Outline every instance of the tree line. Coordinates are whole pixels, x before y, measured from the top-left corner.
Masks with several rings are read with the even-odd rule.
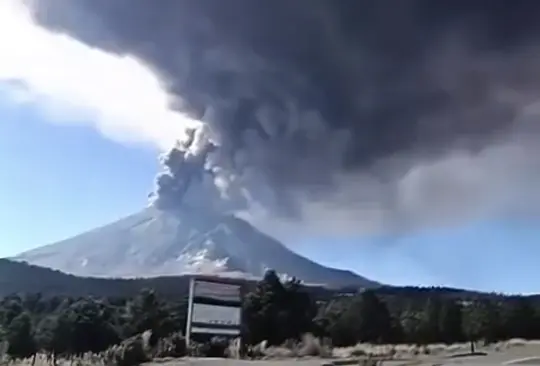
[[[534,297],[492,295],[466,296],[438,289],[407,288],[399,290],[385,288],[365,290],[355,293],[339,294],[322,300],[315,297],[297,280],[281,281],[274,271],[270,271],[244,296],[242,339],[248,344],[257,344],[265,340],[269,345],[279,345],[289,340],[299,339],[305,334],[310,333],[317,337],[328,339],[334,347],[350,346],[358,343],[389,344],[405,343],[410,344],[452,343],[480,340],[492,342],[514,338],[540,339],[540,302]],[[153,289],[144,289],[134,297],[91,297],[49,296],[38,294],[14,294],[0,299],[0,343],[7,345],[6,353],[12,357],[27,358],[39,352],[66,355],[79,355],[87,352],[98,353],[150,329],[153,343],[160,339],[184,331],[186,322],[187,298],[173,299],[159,296]]]

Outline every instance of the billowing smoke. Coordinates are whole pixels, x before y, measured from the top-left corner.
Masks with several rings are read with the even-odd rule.
[[[538,115],[540,111],[540,2],[524,0],[448,0],[444,1],[336,0],[28,0],[36,21],[50,30],[64,32],[88,44],[110,52],[140,58],[158,74],[171,97],[171,109],[203,122],[200,128],[189,131],[187,138],[163,156],[164,172],[158,176],[152,202],[165,210],[187,204],[243,213],[259,223],[309,223],[309,228],[335,232],[405,230],[417,227],[504,216],[531,218],[538,214],[540,173]]]

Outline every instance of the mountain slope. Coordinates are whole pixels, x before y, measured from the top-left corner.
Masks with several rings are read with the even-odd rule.
[[[0,258],[0,299],[6,296],[14,294],[40,294],[44,296],[69,296],[73,297],[88,296],[120,298],[132,297],[138,294],[143,289],[153,289],[161,297],[172,299],[185,299],[188,293],[189,276],[159,277],[134,279],[87,278],[66,274],[59,271]],[[503,296],[498,294],[450,288],[432,287],[426,288],[381,286],[374,290],[378,295],[390,297],[429,297],[435,295],[442,295],[448,298],[471,299],[477,299],[482,298],[491,299]],[[330,289],[321,287],[303,287],[306,292],[315,299],[324,301],[337,296],[350,296],[359,292],[357,288]],[[247,292],[253,290],[256,283],[251,281],[241,281]],[[540,301],[540,295],[531,295],[527,298],[536,301]]]
[[[4,259],[0,259],[0,298],[9,295],[16,293],[29,293],[27,294],[39,293],[46,295],[87,296],[87,295],[108,296],[132,296],[138,292],[144,285],[144,284],[129,280],[105,279],[83,278],[63,273],[59,271]]]
[[[100,278],[80,277],[64,273],[60,271],[5,259],[0,259],[0,298],[14,294],[35,294],[39,293],[45,296],[69,296],[73,297],[86,296],[109,297],[132,297],[138,294],[141,290],[150,288],[154,290],[161,296],[172,299],[183,299],[188,295],[189,285],[189,276],[181,276],[159,277],[132,279],[122,279]],[[334,294],[334,290],[318,287],[304,287],[308,293],[318,299],[323,299]],[[252,289],[256,282],[250,281],[240,281],[239,283],[247,290]]]
[[[80,276],[105,277],[148,277],[177,275],[189,273],[211,273],[229,276],[248,277],[261,277],[268,267],[285,276],[294,276],[308,283],[336,286],[346,286],[373,287],[379,284],[351,272],[324,267],[291,251],[277,241],[263,234],[244,221],[230,216],[213,215],[189,209],[178,211],[161,211],[149,208],[113,223],[66,240],[20,254],[14,259]]]

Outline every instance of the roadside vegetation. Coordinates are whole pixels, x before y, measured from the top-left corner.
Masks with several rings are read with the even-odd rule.
[[[67,360],[80,360],[76,362],[131,366],[156,358],[194,356],[269,358],[267,357],[345,357],[359,355],[394,357],[421,353],[425,354],[445,351],[468,352],[472,344],[491,344],[494,348],[509,344],[508,339],[540,339],[540,304],[535,297],[506,296],[494,294],[467,295],[436,288],[383,288],[363,291],[356,294],[339,294],[323,300],[313,298],[297,280],[282,282],[274,272],[270,271],[245,297],[243,306],[244,326],[243,333],[244,347],[240,347],[238,340],[221,339],[216,337],[196,340],[190,349],[186,349],[183,333],[186,321],[186,299],[161,298],[153,289],[145,289],[133,297],[79,297],[43,295],[38,293],[9,295],[0,300],[0,356],[3,361],[26,359],[31,363],[38,361],[53,364]]]

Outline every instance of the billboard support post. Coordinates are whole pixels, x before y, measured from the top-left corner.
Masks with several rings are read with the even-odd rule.
[[[194,277],[191,277],[189,283],[189,291],[187,315],[186,328],[185,334],[186,350],[189,350],[190,345],[191,331],[191,322],[193,310],[193,305],[194,289],[195,281]]]

